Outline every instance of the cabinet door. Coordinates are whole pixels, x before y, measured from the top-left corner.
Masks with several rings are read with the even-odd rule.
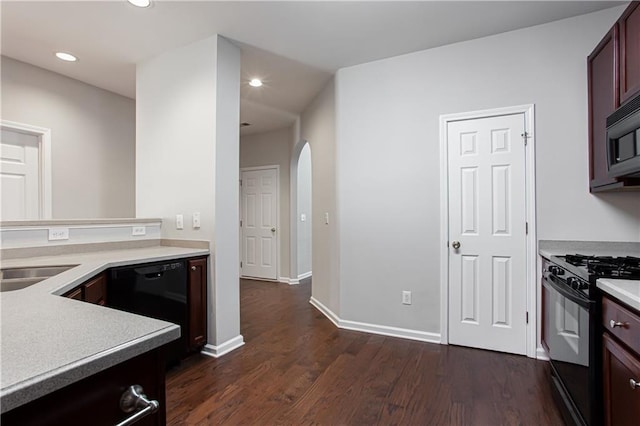
[[[617,73],[615,63],[615,59],[617,32],[617,25],[615,25],[604,38],[588,58],[589,108],[589,135],[590,157],[590,186],[592,190],[596,189],[601,186],[617,183],[616,179],[608,177],[606,142],[606,118],[618,107]]]
[[[100,275],[87,282],[84,286],[84,301],[95,304],[104,305],[106,304],[106,274],[100,274]]]
[[[621,426],[630,425],[637,425],[640,418],[640,387],[635,387],[634,382],[640,383],[640,360],[632,353],[628,351],[614,340],[607,332],[603,334],[604,349],[603,357],[604,371],[603,381],[605,405],[605,424],[610,425]]]
[[[640,91],[640,11],[639,2],[632,2],[623,14],[619,21],[620,59],[620,100],[622,104]]]
[[[188,261],[189,276],[188,289],[189,321],[188,331],[189,349],[195,349],[205,344],[207,337],[207,258],[200,258],[194,259]]]
[[[65,297],[77,300],[83,300],[82,295],[82,288],[80,287],[78,287],[65,295]]]

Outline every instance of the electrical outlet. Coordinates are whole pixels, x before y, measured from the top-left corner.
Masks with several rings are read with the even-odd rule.
[[[61,228],[57,227],[59,228],[49,228],[48,239],[49,241],[60,240],[68,240],[69,238],[69,228]]]
[[[301,222],[305,222],[306,220],[306,214],[302,213],[301,212],[300,218]]]
[[[135,226],[133,227],[132,228],[132,236],[142,236],[146,235],[146,227],[144,226]]]
[[[192,225],[194,229],[199,229],[201,225],[201,217],[200,212],[195,212],[194,214],[193,212]]]
[[[413,304],[412,303],[411,298],[411,291],[403,291],[402,294],[402,304],[409,305]]]
[[[177,214],[176,217],[176,229],[181,230],[184,228],[184,222],[183,215],[181,214]]]
[[[328,225],[329,223],[329,213],[327,212],[326,211],[324,215],[325,223],[326,224]]]

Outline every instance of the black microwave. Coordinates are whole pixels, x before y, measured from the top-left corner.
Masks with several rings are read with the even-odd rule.
[[[607,119],[607,152],[608,174],[611,177],[640,177],[640,95],[618,109],[611,115]]]

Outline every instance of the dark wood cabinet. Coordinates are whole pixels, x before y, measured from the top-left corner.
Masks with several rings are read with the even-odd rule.
[[[640,327],[640,315],[630,309],[626,308],[614,300],[604,296],[603,301],[602,321],[604,330],[603,337],[603,385],[605,424],[618,426],[637,425],[640,418],[640,352]]]
[[[160,405],[157,412],[141,419],[135,426],[160,426],[166,424],[165,383],[165,369],[162,348],[158,348],[107,369],[33,401],[2,414],[1,421],[3,426],[17,425],[22,426],[37,425],[41,426],[68,425],[114,425],[133,415],[122,412],[119,405],[122,394],[132,385],[140,385],[148,399],[158,401]]]
[[[107,295],[107,280],[106,273],[103,272],[63,295],[66,297],[95,304],[106,305]]]
[[[606,186],[619,183],[616,179],[608,177],[606,145],[606,119],[618,107],[617,72],[615,65],[615,60],[617,24],[607,34],[588,58],[589,106],[589,135],[590,157],[590,189],[594,191]]]
[[[192,259],[188,260],[188,269],[189,273],[188,280],[188,300],[189,312],[188,335],[188,344],[190,350],[196,350],[205,344],[207,339],[207,257],[202,258]]]
[[[637,6],[639,2],[633,2],[625,11],[621,18],[610,30],[587,58],[588,84],[589,140],[589,156],[590,188],[591,192],[631,189],[640,189],[640,178],[612,178],[608,176],[606,124],[606,119],[624,102],[640,89],[640,26],[638,22],[640,18],[640,10]]]
[[[618,22],[619,30],[620,83],[619,88],[620,98],[620,102],[623,103],[630,99],[640,91],[640,11],[639,2],[632,2],[628,8],[627,8]]]

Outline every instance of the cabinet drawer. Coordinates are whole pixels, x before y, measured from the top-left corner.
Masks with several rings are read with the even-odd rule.
[[[640,360],[633,354],[625,349],[605,332],[603,336],[604,349],[603,356],[604,372],[603,379],[605,407],[605,425],[616,426],[637,425],[640,418],[640,387],[636,387],[635,383],[640,382]]]
[[[635,352],[640,353],[640,316],[630,311],[607,297],[603,297],[603,317],[602,317],[604,329],[618,338],[622,342],[631,348]]]
[[[95,304],[105,305],[106,299],[106,278],[104,274],[102,274],[97,277],[84,284],[84,301]]]

